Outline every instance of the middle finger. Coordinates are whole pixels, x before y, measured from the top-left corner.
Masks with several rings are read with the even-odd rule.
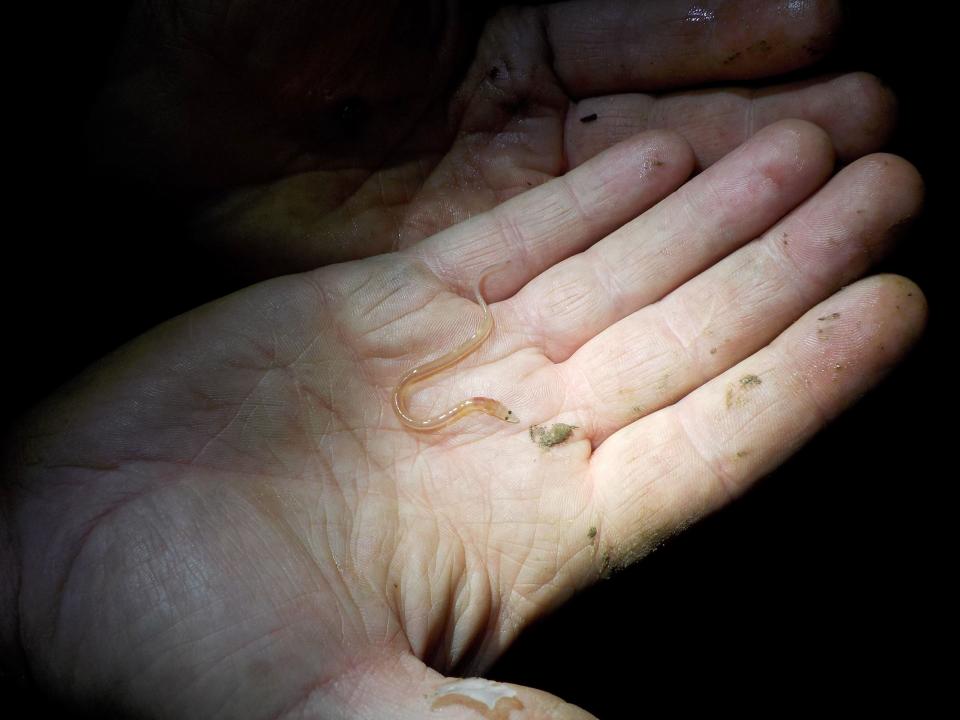
[[[609,326],[663,296],[771,226],[824,182],[833,168],[833,153],[829,138],[821,129],[805,121],[787,120],[770,126],[647,212],[582,253],[569,258],[537,277],[504,305],[550,359],[560,361]]]

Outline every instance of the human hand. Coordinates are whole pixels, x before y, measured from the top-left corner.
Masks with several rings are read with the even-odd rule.
[[[809,119],[828,131],[841,159],[848,161],[880,148],[892,125],[892,96],[871,76],[860,74],[751,89],[717,86],[772,77],[817,61],[829,48],[840,18],[836,3],[726,3],[712,9],[673,2],[583,1],[494,10],[501,3],[367,3],[352,5],[301,0],[204,3],[172,0],[136,4],[115,78],[104,93],[94,125],[100,138],[96,157],[125,176],[138,176],[194,191],[206,204],[197,217],[199,239],[246,277],[260,279],[403,248],[566,172],[632,134],[654,128],[677,129],[693,146],[698,166],[707,167],[763,126],[786,117]]]
[[[683,181],[695,161],[685,143],[670,133],[648,133],[616,146],[568,174],[403,251],[264,282],[172,320],[111,355],[34,413],[14,442],[16,483],[4,498],[1,564],[5,576],[2,637],[43,685],[78,703],[149,717],[422,718],[443,695],[447,675],[481,674],[529,622],[743,491],[879,379],[918,335],[925,311],[922,293],[903,277],[877,276],[850,285],[887,246],[891,230],[917,211],[922,186],[913,168],[894,156],[873,154],[833,176],[830,138],[808,123],[789,121],[774,125],[655,205]],[[499,398],[518,414],[520,426],[476,414],[433,434],[402,428],[390,409],[392,389],[404,371],[454,346],[473,330],[480,312],[465,296],[483,268],[506,258],[513,262],[485,286],[496,323],[492,337],[456,371],[424,384],[413,397],[413,413],[426,416],[474,393]],[[534,689],[511,686],[501,718],[584,718],[588,714]],[[552,447],[533,428],[560,424],[577,427]],[[438,718],[478,717],[456,701],[435,713]]]

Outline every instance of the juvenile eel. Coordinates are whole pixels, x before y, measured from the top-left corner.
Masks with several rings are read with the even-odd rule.
[[[483,412],[510,423],[518,423],[518,418],[499,401],[485,397],[473,397],[464,400],[448,410],[436,416],[423,419],[414,418],[409,413],[407,405],[411,386],[453,365],[477,349],[489,335],[493,327],[493,319],[481,291],[483,282],[486,277],[504,268],[509,263],[500,263],[487,268],[481,274],[475,285],[475,297],[483,312],[481,320],[473,335],[457,348],[434,360],[412,369],[405,374],[396,386],[393,393],[393,404],[396,415],[404,425],[411,429],[427,431],[439,429],[469,414],[476,412]]]

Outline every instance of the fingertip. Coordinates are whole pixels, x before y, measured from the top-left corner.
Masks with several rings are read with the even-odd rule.
[[[842,22],[840,4],[835,0],[781,0],[777,2],[758,3],[747,0],[736,0],[721,5],[716,14],[719,22],[715,32],[719,71],[728,79],[738,79],[768,77],[798,69],[816,62],[831,51],[837,43],[838,31]]]
[[[909,278],[896,274],[880,274],[864,281],[870,294],[866,299],[877,311],[877,322],[876,331],[881,338],[887,335],[893,342],[889,344],[890,356],[885,359],[892,364],[910,349],[925,331],[929,310],[927,298],[921,288]]]
[[[866,72],[853,72],[838,77],[831,81],[832,96],[843,98],[845,111],[841,113],[832,112],[828,107],[828,121],[838,157],[845,163],[881,148],[888,143],[897,124],[898,112],[898,101],[892,89],[886,85],[876,76]]]
[[[792,8],[799,8],[807,17],[806,36],[801,48],[813,58],[826,53],[834,46],[843,21],[842,9],[838,0],[815,0],[811,2],[798,3],[788,0],[787,5]]]
[[[894,214],[911,215],[917,213],[924,199],[925,193],[925,183],[917,168],[905,158],[889,153],[873,153],[858,160],[843,171],[859,170],[861,183],[868,183],[873,186],[886,190],[888,207],[901,205],[902,209],[893,211]]]
[[[828,179],[835,166],[835,156],[832,142],[828,133],[819,126],[806,120],[793,118],[777,121],[761,129],[742,148],[743,152],[752,153],[756,164],[764,176],[780,185],[792,184],[797,187],[805,187],[807,192],[811,192]]]
[[[819,125],[808,120],[796,118],[786,118],[774,122],[758,131],[755,137],[765,138],[769,140],[778,141],[787,148],[801,154],[811,157],[823,158],[832,164],[834,159],[834,148],[828,132]]]
[[[565,176],[565,181],[578,197],[578,204],[585,214],[597,216],[600,212],[611,221],[605,223],[604,231],[608,232],[645,211],[679,187],[690,175],[695,165],[695,156],[689,143],[676,131],[657,129],[643,132],[607,148]]]
[[[676,171],[685,178],[689,176],[694,169],[696,162],[695,152],[687,139],[677,131],[669,129],[657,129],[642,134],[650,136],[648,142],[658,156],[666,162],[672,163]]]
[[[856,282],[811,310],[804,322],[800,322],[791,333],[790,355],[802,369],[797,371],[811,382],[809,386],[820,399],[819,403],[826,417],[832,417],[873,386],[909,352],[923,334],[927,317],[927,300],[918,286],[908,278],[893,274],[879,274]]]
[[[696,165],[696,156],[690,143],[677,131],[666,129],[658,129],[644,132],[615,146],[610,150],[615,150],[620,146],[624,146],[619,150],[629,157],[639,177],[650,178],[657,177],[664,192],[668,192],[679,186],[690,177]]]
[[[666,129],[656,129],[638,133],[607,148],[582,164],[593,170],[607,168],[635,175],[638,171],[646,175],[655,173],[678,178],[677,182],[681,182],[688,177],[694,168],[695,156],[692,148],[687,140],[677,131]]]

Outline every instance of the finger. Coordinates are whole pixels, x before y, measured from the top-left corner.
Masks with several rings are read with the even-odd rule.
[[[670,404],[766,344],[810,307],[858,277],[890,247],[899,227],[918,211],[922,198],[922,180],[908,162],[891,155],[873,155],[855,162],[830,181],[820,192],[760,237],[683,285],[656,305],[647,306],[603,332],[584,346],[563,367],[565,376],[589,381],[586,390],[577,394],[577,407],[565,408],[596,444],[634,419]]]
[[[923,293],[910,281],[898,276],[877,276],[852,285],[806,313],[774,342],[668,408],[640,420],[614,434],[596,450],[591,462],[596,491],[595,525],[602,540],[600,557],[608,553],[611,565],[624,564],[647,552],[659,540],[726,503],[783,461],[828,422],[879,381],[919,337],[927,313]]]
[[[650,207],[688,178],[693,162],[689,146],[673,132],[656,131],[643,134],[611,148],[575,170],[516,197],[489,211],[431,237],[400,253],[421,260],[445,283],[463,293],[470,293],[481,272],[494,264],[512,260],[512,265],[487,282],[487,297],[492,300],[511,295],[531,278],[566,257],[581,250]]]
[[[307,717],[389,718],[400,720],[436,717],[445,720],[547,720],[590,720],[595,716],[548,693],[527,687],[477,678],[447,678],[425,666],[421,661],[409,655],[393,656],[380,650],[380,657],[369,663],[360,663],[334,682],[325,682],[296,707],[297,715]]]
[[[846,162],[882,148],[888,140],[895,124],[895,96],[876,77],[866,73],[852,73],[838,77],[774,86],[766,89],[720,88],[658,96],[639,94],[621,94],[588,98],[572,106],[565,123],[565,150],[571,167],[575,167],[615,143],[653,127],[675,129],[690,142],[700,168],[710,166],[762,128],[783,118],[799,118],[815,123],[829,133],[838,157]]]
[[[548,43],[553,53],[553,66],[562,84],[574,98],[600,94],[681,87],[700,83],[771,76],[802,67],[821,57],[829,48],[841,17],[835,1],[758,3],[751,0],[734,0],[697,6],[683,0],[638,3],[627,0],[605,0],[601,2],[582,1],[553,4],[545,10]]]
[[[538,277],[505,305],[550,358],[556,361],[565,360],[574,350],[617,321],[661,297],[769,227],[821,185],[832,169],[833,159],[829,140],[822,130],[802,121],[784,121],[763,130],[747,143],[649,211],[579,255],[570,258]]]

